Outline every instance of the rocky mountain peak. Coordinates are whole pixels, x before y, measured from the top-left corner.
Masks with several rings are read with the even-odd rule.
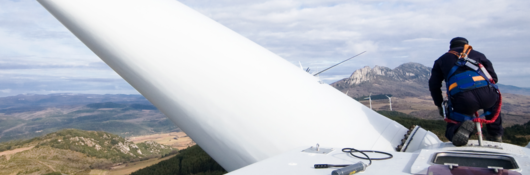
[[[346,80],[346,84],[350,86],[358,85],[364,82],[369,82],[378,79],[386,80],[409,81],[427,81],[430,76],[430,68],[418,63],[409,62],[411,63],[406,63],[399,66],[394,69],[391,69],[387,67],[381,66],[377,66],[377,65],[373,68],[366,66],[353,72],[350,77]]]
[[[392,69],[382,66],[376,66],[372,68],[366,66],[353,72],[350,77],[341,80],[331,84],[334,87],[344,92],[348,91],[350,96],[356,97],[371,94],[369,93],[380,94],[391,94],[395,96],[416,96],[427,95],[429,94],[428,87],[428,80],[431,74],[431,68],[418,63],[409,62]]]
[[[366,66],[353,72],[349,78],[348,77],[347,84],[350,85],[357,85],[363,82],[366,82],[374,79],[378,76],[387,76],[392,70],[389,68],[380,66],[376,66],[373,68],[368,67],[370,66]]]

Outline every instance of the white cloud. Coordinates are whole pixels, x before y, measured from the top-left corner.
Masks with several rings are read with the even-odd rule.
[[[413,39],[408,39],[403,41],[405,45],[406,44],[416,44],[432,42],[441,41],[446,41],[442,39],[430,38],[415,38]]]
[[[450,38],[458,36],[466,37],[474,48],[486,54],[493,63],[500,77],[500,83],[530,87],[530,81],[519,81],[516,77],[530,77],[530,68],[520,65],[529,65],[530,34],[527,30],[530,26],[530,18],[527,11],[530,7],[530,1],[520,0],[507,1],[503,0],[478,0],[473,2],[452,0],[447,1],[421,0],[384,0],[379,1],[369,0],[354,1],[346,0],[260,0],[253,1],[239,0],[219,0],[215,1],[195,0],[180,0],[184,3],[274,52],[296,65],[300,62],[315,71],[323,69],[363,51],[367,53],[321,75],[326,82],[331,82],[351,74],[354,70],[362,67],[379,65],[393,68],[407,62],[418,62],[431,67],[434,60],[447,51]],[[114,85],[109,82],[90,81],[96,79],[121,79],[43,8],[35,0],[21,0],[19,1],[0,1],[0,70],[0,78],[11,77],[10,82],[32,84],[24,81],[43,76],[51,82],[64,82],[61,80],[76,80],[76,86],[107,89],[98,92],[117,92],[116,87],[127,87],[124,81]],[[0,87],[0,89],[16,89],[8,87]]]
[[[504,48],[502,49],[524,50],[528,44],[529,34],[523,33],[530,23],[529,19],[525,13],[530,4],[525,1],[482,0],[471,3],[463,1],[293,1],[254,1],[241,4],[237,1],[219,1],[212,5],[206,4],[212,2],[198,1],[181,1],[193,7],[198,7],[203,13],[275,52],[294,63],[299,62],[313,64],[308,66],[313,67],[325,61],[339,61],[363,50],[370,50],[365,56],[370,58],[358,62],[352,70],[368,65],[382,65],[394,67],[406,62],[413,61],[422,63],[430,66],[434,60],[448,49],[448,41],[455,36],[466,36],[480,51],[488,50],[501,46],[494,40],[518,40],[517,48]],[[508,59],[521,59],[517,54]],[[498,32],[508,30],[507,26],[512,31]],[[497,57],[492,57],[493,62]]]
[[[120,92],[115,90],[109,90],[109,83],[127,87],[123,92],[138,93],[124,81],[94,54],[37,2],[33,0],[21,0],[17,1],[0,1],[0,77],[2,93],[0,96],[12,95],[20,93],[73,92],[81,93],[86,92],[112,93]],[[119,81],[93,81],[98,80],[116,79]]]

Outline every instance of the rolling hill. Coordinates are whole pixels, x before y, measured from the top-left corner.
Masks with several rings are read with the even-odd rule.
[[[127,140],[122,137],[109,133],[100,131],[85,131],[73,129],[67,129],[31,139],[22,141],[8,142],[0,143],[0,152],[8,150],[14,150],[22,148],[28,149],[11,155],[4,155],[0,156],[0,174],[43,174],[57,172],[68,174],[87,174],[93,169],[109,169],[114,166],[129,162],[133,162],[176,153],[176,149],[153,142],[144,142],[136,144]]]

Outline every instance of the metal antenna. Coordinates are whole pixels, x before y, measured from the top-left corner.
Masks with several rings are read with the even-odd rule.
[[[364,51],[354,56],[349,58],[334,65],[319,72],[313,75],[316,76],[330,69],[343,63],[356,57],[366,52],[367,51]]]

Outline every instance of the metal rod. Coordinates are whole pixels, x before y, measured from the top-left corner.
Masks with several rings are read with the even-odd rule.
[[[444,120],[447,118],[446,109],[446,105],[447,101],[443,101],[442,103],[442,107]]]
[[[319,72],[313,75],[316,76],[332,68],[345,62],[358,56],[366,52],[367,51],[364,51],[354,56],[349,58],[334,65]]]
[[[476,122],[476,126],[478,135],[478,140],[479,146],[483,146],[482,141],[483,143],[482,130],[481,132],[480,122]]]

